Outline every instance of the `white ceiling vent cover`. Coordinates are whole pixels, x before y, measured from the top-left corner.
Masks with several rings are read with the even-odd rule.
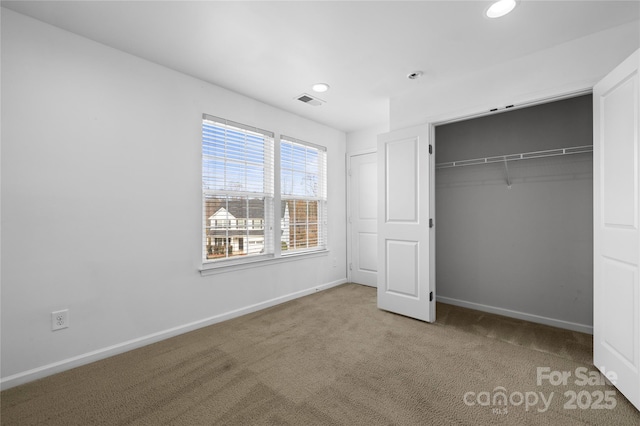
[[[319,106],[323,104],[325,101],[305,93],[294,98],[309,105],[315,106]]]

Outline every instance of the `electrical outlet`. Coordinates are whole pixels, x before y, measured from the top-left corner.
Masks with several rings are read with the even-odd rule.
[[[69,327],[69,313],[68,309],[64,309],[66,310],[56,311],[51,313],[52,331],[67,328]]]

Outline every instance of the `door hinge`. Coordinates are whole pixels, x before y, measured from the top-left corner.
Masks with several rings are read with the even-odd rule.
[[[429,154],[433,154],[433,148],[431,144],[429,146]]]
[[[431,217],[429,220],[429,228],[433,228],[434,224],[433,220]]]
[[[351,272],[352,268],[352,263],[349,263],[349,269]]]
[[[433,292],[430,292],[429,299],[430,302],[433,301]]]

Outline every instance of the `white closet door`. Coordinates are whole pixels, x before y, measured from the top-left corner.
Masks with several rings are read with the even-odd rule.
[[[351,250],[350,269],[350,280],[356,283],[377,287],[377,212],[378,208],[377,195],[377,154],[373,152],[351,156],[349,165],[350,197],[349,213]]]
[[[640,248],[639,172],[640,150],[638,139],[640,132],[640,83],[638,75],[640,51],[636,51],[633,55],[615,69],[594,87],[594,305],[594,364],[607,376],[615,374],[614,384],[630,402],[640,409],[640,287],[639,282]]]
[[[431,174],[432,167],[429,151],[429,132],[426,125],[392,132],[378,136],[378,308],[430,322],[435,321],[435,290],[431,272],[433,272],[430,222]]]

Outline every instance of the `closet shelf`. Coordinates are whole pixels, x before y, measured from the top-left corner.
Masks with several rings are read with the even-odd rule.
[[[436,169],[487,164],[500,162],[505,163],[506,168],[506,162],[511,161],[549,157],[573,154],[587,153],[593,151],[593,145],[586,145],[588,146],[583,146],[563,148],[541,151],[530,152],[517,154],[511,154],[500,156],[489,157],[456,161],[436,164]]]

